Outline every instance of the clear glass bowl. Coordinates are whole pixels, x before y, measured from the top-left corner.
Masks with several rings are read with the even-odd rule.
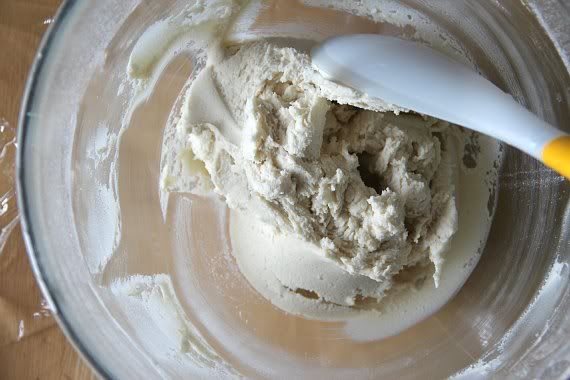
[[[529,157],[507,146],[495,194],[488,196],[495,215],[488,241],[476,269],[454,299],[432,316],[394,337],[361,344],[342,336],[340,324],[318,322],[285,315],[255,293],[235,271],[224,229],[215,228],[217,215],[209,211],[208,200],[175,196],[171,216],[163,220],[158,197],[160,151],[164,126],[180,105],[178,96],[193,73],[195,60],[184,53],[168,64],[148,99],[127,114],[134,89],[124,81],[129,54],[138,38],[149,26],[185,5],[187,1],[144,2],[125,0],[119,2],[65,1],[40,50],[28,84],[19,130],[18,195],[27,247],[39,283],[63,330],[102,376],[113,378],[202,377],[243,376],[257,378],[353,378],[437,378],[451,376],[479,377],[564,378],[570,375],[570,227],[570,184]],[[570,11],[564,1],[441,1],[404,0],[399,5],[446,31],[467,51],[481,72],[546,120],[570,132],[570,78],[568,65]],[[278,34],[282,26],[294,27],[313,39],[352,32],[409,33],[409,28],[361,22],[341,12],[290,1],[269,1],[263,13],[250,27],[257,33]],[[154,283],[130,287],[119,280],[135,275],[148,276]],[[175,296],[176,306],[154,309],[151,303]],[[378,1],[378,9],[389,9],[390,1]],[[226,280],[235,275],[237,283]]]

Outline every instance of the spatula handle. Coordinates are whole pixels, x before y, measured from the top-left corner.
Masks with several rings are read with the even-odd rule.
[[[565,135],[554,139],[547,143],[543,149],[542,154],[542,161],[548,166],[564,176],[568,179],[570,179],[570,135]]]

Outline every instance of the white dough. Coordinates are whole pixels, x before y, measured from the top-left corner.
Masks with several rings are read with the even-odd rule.
[[[393,277],[406,267],[418,266],[432,272],[437,287],[446,249],[457,228],[457,215],[453,177],[454,160],[450,153],[450,134],[454,127],[434,119],[412,114],[399,114],[402,109],[326,80],[312,68],[309,56],[291,48],[282,48],[261,42],[242,46],[202,71],[189,90],[175,134],[166,136],[163,160],[162,185],[167,191],[202,192],[210,186],[225,199],[230,208],[248,212],[280,232],[291,234],[321,249],[315,250],[350,274],[368,277],[378,283],[378,298],[393,285]]]

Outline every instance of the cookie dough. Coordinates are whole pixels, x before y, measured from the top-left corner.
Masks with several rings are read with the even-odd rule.
[[[162,185],[165,190],[202,193],[211,189],[223,197],[229,207],[252,214],[279,232],[291,234],[318,247],[318,252],[350,274],[363,275],[378,282],[385,291],[391,288],[395,276],[404,269],[417,266],[431,268],[437,287],[446,249],[457,228],[457,215],[453,169],[454,162],[449,148],[453,126],[441,121],[412,113],[326,80],[311,67],[309,55],[291,48],[278,47],[265,41],[226,50],[218,62],[210,62],[194,81],[186,97],[176,131],[165,139]]]

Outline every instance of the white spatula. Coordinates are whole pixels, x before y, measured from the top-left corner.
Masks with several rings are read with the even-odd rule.
[[[362,34],[334,37],[315,47],[311,52],[313,65],[327,78],[388,102],[474,130],[501,140],[544,162],[548,166],[570,179],[570,136],[548,124],[520,105],[509,95],[475,72],[434,50],[414,42],[386,36]]]

